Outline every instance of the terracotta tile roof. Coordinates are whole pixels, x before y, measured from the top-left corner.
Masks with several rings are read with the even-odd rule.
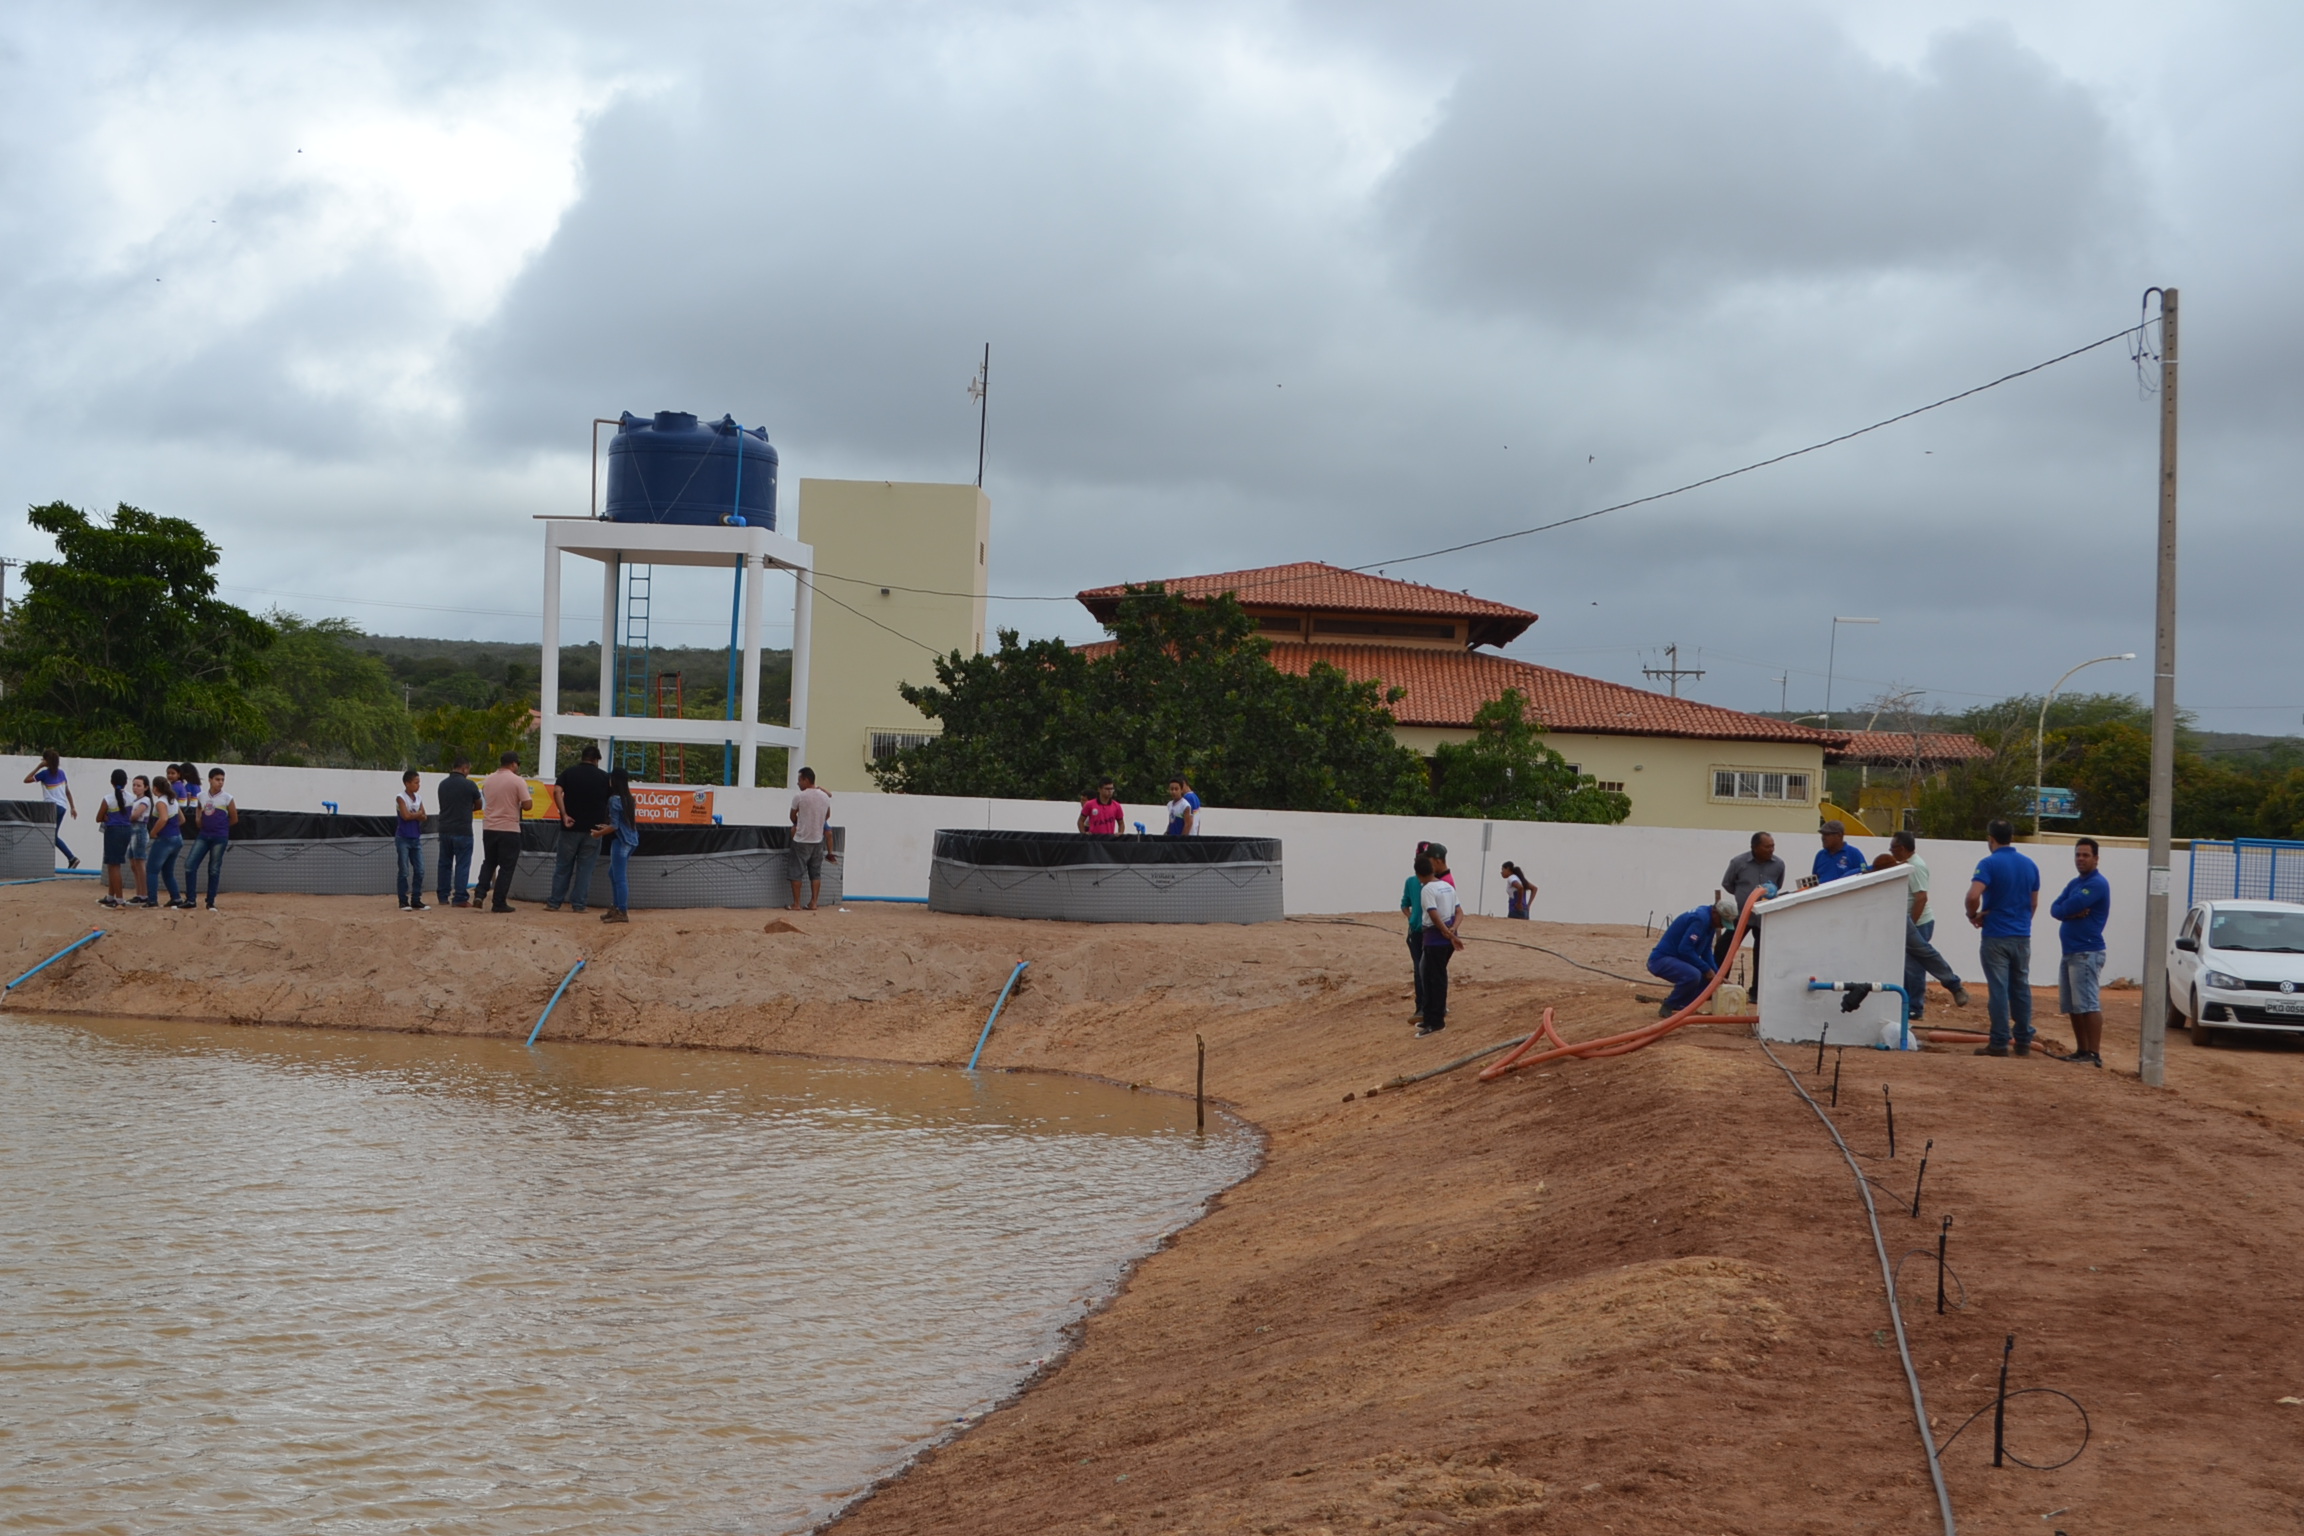
[[[1848,745],[1827,754],[1828,762],[1888,766],[1910,763],[1914,756],[1914,737],[1911,732],[1857,731],[1847,733]],[[1990,757],[1992,752],[1971,735],[1963,733],[1920,732],[1918,757],[1924,765],[1940,765]]]
[[[1400,725],[1468,729],[1477,708],[1500,697],[1509,688],[1518,688],[1550,730],[1555,732],[1814,744],[1832,749],[1847,740],[1848,735],[1681,699],[1489,654],[1423,648],[1284,643],[1273,646],[1270,659],[1283,670],[1306,674],[1315,661],[1326,661],[1356,680],[1372,679],[1407,688],[1406,696],[1389,707]],[[1106,640],[1078,648],[1093,657],[1110,654],[1114,644]]]
[[[1538,619],[1533,612],[1454,591],[1344,569],[1318,562],[1299,563],[1163,580],[1166,590],[1187,597],[1209,597],[1231,591],[1245,604],[1313,611],[1393,615],[1405,618],[1469,618],[1472,644],[1502,645],[1517,637]],[[1081,591],[1077,597],[1100,621],[1111,622],[1124,588],[1114,585]]]

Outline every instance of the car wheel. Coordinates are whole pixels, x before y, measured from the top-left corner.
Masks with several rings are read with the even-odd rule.
[[[2190,1027],[2191,1038],[2194,1044],[2205,1047],[2213,1042],[2213,1032],[2204,1021],[2204,1015],[2195,988],[2191,997],[2192,1021]]]
[[[2183,1010],[2177,1003],[2172,990],[2167,997],[2165,1028],[2170,1029],[2182,1029],[2188,1027],[2189,1022]]]

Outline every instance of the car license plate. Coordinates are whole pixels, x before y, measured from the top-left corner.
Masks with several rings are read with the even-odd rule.
[[[2267,1004],[2267,1012],[2272,1015],[2304,1017],[2304,998],[2273,1000]]]

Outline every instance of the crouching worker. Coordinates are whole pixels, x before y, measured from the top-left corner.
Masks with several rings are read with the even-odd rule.
[[[1659,1008],[1659,1017],[1668,1017],[1691,1005],[1715,972],[1713,945],[1717,914],[1714,906],[1706,905],[1691,910],[1674,919],[1659,939],[1648,960],[1649,973],[1673,984],[1673,990]]]

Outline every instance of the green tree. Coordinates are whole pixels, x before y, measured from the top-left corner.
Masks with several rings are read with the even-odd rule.
[[[277,637],[263,658],[263,677],[251,694],[266,720],[263,735],[233,745],[250,762],[340,767],[397,767],[406,762],[415,740],[401,688],[382,661],[348,643],[358,630],[342,618],[310,621],[277,610],[268,616]]]
[[[1189,603],[1155,586],[1129,589],[1110,627],[1115,643],[1110,655],[1091,658],[1055,639],[1026,642],[1004,630],[991,654],[937,659],[937,684],[901,688],[902,697],[944,728],[938,737],[873,768],[881,787],[900,792],[1052,799],[1081,796],[1109,773],[1127,800],[1163,800],[1168,777],[1183,772],[1210,803],[1255,808],[1398,812],[1421,808],[1426,780],[1418,757],[1392,740],[1393,723],[1381,685],[1353,681],[1332,667],[1317,664],[1307,676],[1284,672],[1271,665],[1270,648],[1234,598]]]
[[[1519,690],[1507,690],[1500,698],[1481,706],[1474,715],[1475,738],[1464,743],[1441,743],[1433,759],[1431,809],[1435,814],[1471,818],[1616,824],[1628,817],[1631,802],[1626,794],[1598,789],[1596,778],[1579,773],[1543,741],[1543,726],[1533,716]]]
[[[479,710],[449,704],[417,714],[412,723],[416,764],[438,771],[449,769],[460,755],[484,771],[492,771],[503,751],[520,752],[524,763],[533,764],[539,743],[533,706],[518,700],[509,700]]]
[[[212,758],[230,743],[265,733],[265,715],[251,696],[275,632],[264,621],[215,597],[217,550],[196,525],[122,504],[102,522],[62,502],[30,508],[29,523],[54,539],[60,558],[26,565],[27,594],[11,609],[0,637],[0,738],[19,750],[48,748],[84,756]]]

